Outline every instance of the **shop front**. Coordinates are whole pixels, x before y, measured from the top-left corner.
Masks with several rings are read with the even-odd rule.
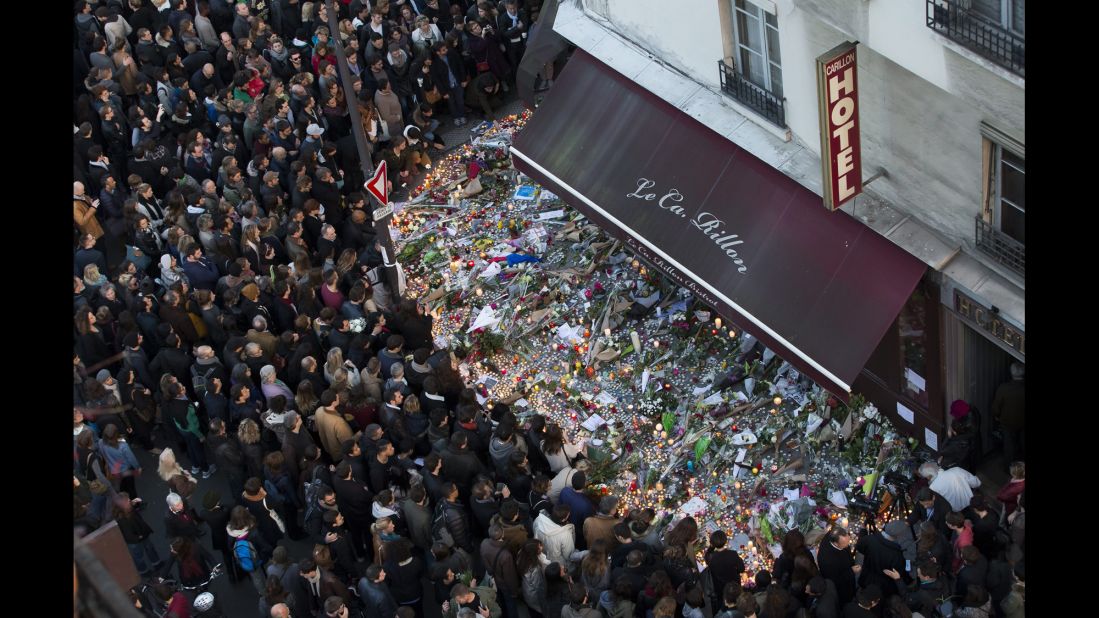
[[[912,407],[924,400],[925,416],[932,413],[939,381],[926,379],[938,364],[938,345],[926,346],[929,327],[921,326],[938,301],[923,282],[926,265],[842,211],[826,211],[819,196],[581,50],[576,52],[535,116],[511,147],[515,166],[557,194],[730,321],[752,335],[802,373],[845,401],[856,391],[875,401],[874,381],[863,377],[868,366],[881,384],[900,390],[899,375],[925,386],[912,394]],[[878,356],[901,354],[912,371],[874,369]],[[910,427],[913,436],[923,439],[915,422],[904,423],[897,406],[878,405],[899,428]]]
[[[1010,314],[1008,309],[992,302],[979,293],[949,280],[942,286],[940,303],[944,333],[943,340],[944,368],[946,372],[945,395],[946,402],[960,399],[975,407],[981,418],[980,428],[982,456],[1001,449],[1000,437],[993,416],[992,404],[998,387],[1011,379],[1010,369],[1013,362],[1025,365],[1025,331],[1020,319]]]

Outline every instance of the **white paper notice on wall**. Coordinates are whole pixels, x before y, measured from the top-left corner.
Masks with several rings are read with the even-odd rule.
[[[906,407],[902,404],[898,402],[897,405],[897,412],[900,417],[910,424],[914,424],[914,412],[910,409]]]
[[[926,383],[924,378],[911,369],[907,368],[905,370],[905,375],[908,383],[912,385],[917,392],[926,390]]]
[[[931,449],[936,451],[938,450],[937,443],[937,434],[932,431],[928,428],[925,428],[925,442]]]

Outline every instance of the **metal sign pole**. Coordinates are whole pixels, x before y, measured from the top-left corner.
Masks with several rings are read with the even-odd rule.
[[[351,128],[364,178],[369,179],[374,176],[374,169],[367,145],[368,141],[358,108],[358,101],[353,89],[354,78],[349,69],[342,45],[335,44],[331,46],[336,55],[340,80],[344,88],[351,124]],[[386,287],[394,306],[399,302],[401,293],[399,289],[399,278],[395,248],[389,230],[388,221],[382,221],[382,228],[378,230],[377,217],[374,215],[376,234],[382,245],[383,251],[383,259],[386,275]],[[329,31],[332,35],[332,39],[338,41],[338,10],[335,0],[326,0]],[[393,211],[389,204],[381,203],[375,198],[376,205],[372,212],[388,208]],[[388,180],[386,193],[388,197]]]

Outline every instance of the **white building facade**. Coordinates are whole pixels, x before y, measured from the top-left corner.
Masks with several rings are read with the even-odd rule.
[[[928,273],[868,366],[858,387],[887,411],[895,404],[946,424],[949,403],[959,398],[987,411],[997,384],[1008,379],[1010,362],[1025,362],[1025,6],[1022,0],[561,0],[553,28],[558,34],[819,195],[822,191],[816,57],[846,41],[858,42],[859,115],[864,192],[841,209],[929,265]],[[990,422],[981,429],[987,440]]]

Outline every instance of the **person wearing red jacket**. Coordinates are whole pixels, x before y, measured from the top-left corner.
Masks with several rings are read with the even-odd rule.
[[[1015,511],[1018,506],[1018,496],[1025,490],[1025,462],[1017,461],[1011,463],[1009,469],[1011,479],[996,493],[996,499],[1003,503],[1005,508],[1004,515],[1009,516]]]

